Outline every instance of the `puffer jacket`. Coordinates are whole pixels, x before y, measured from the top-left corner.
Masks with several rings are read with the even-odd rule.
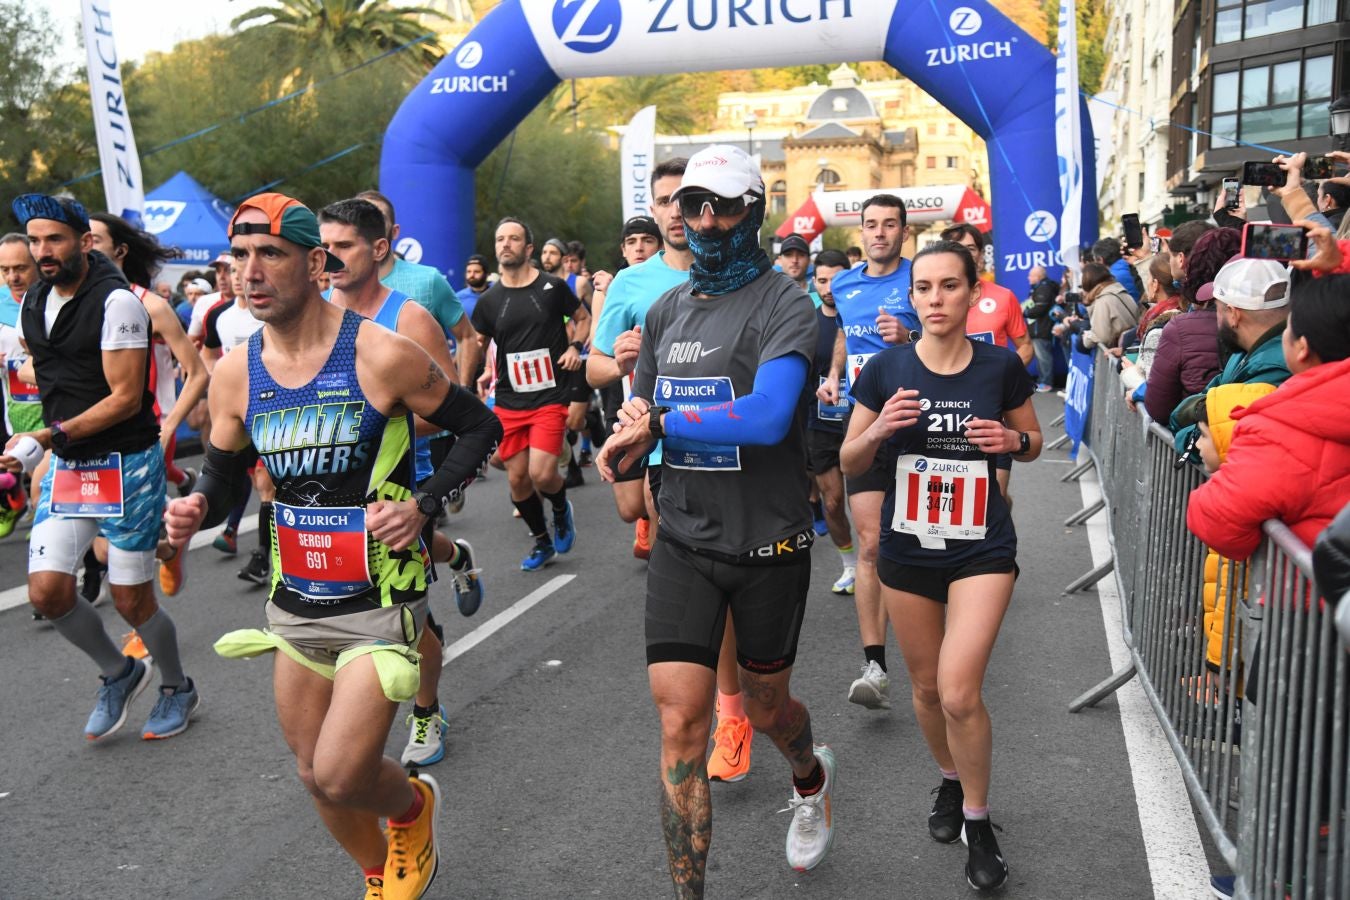
[[[1251,383],[1282,384],[1290,375],[1283,356],[1282,335],[1285,326],[1283,322],[1262,335],[1247,353],[1236,353],[1229,358],[1222,370],[1207,386],[1207,390],[1226,384]],[[1188,421],[1184,421],[1181,411],[1189,408],[1194,401],[1188,398],[1174,410],[1169,422],[1178,452],[1183,452],[1196,426]]]
[[[1168,422],[1173,411],[1185,397],[1200,392],[1220,370],[1217,314],[1213,305],[1193,309],[1176,317],[1164,327],[1149,373],[1144,402],[1150,418],[1162,425]]]

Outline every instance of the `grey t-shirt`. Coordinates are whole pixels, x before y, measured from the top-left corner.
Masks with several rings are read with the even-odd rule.
[[[667,291],[648,311],[634,381],[634,395],[682,411],[724,403],[752,392],[759,365],[795,352],[811,363],[818,331],[814,308],[808,296],[784,274],[772,270],[738,291],[712,298],[694,299],[690,282]],[[661,530],[683,545],[737,555],[801,531],[811,525],[804,428],[810,385],[807,379],[787,436],[778,445],[725,446],[665,438],[660,500]]]

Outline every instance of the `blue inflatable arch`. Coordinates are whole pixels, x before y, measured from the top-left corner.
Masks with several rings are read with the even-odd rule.
[[[400,251],[455,276],[474,247],[474,169],[562,79],[749,68],[884,59],[969,125],[987,142],[998,281],[1020,291],[1026,271],[1038,264],[1057,272],[1062,203],[1055,137],[1055,56],[983,0],[503,0],[412,92],[389,123],[382,149],[380,185],[395,205],[401,225]],[[1082,241],[1095,239],[1097,217],[1088,116],[1084,110]]]

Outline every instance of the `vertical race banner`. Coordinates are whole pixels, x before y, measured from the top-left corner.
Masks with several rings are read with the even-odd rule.
[[[1064,265],[1076,274],[1079,268],[1083,181],[1083,161],[1078,72],[1076,0],[1061,0],[1059,9],[1055,91],[1055,130],[1062,209],[1060,230],[1060,248]]]
[[[631,120],[621,142],[620,154],[624,221],[639,215],[650,215],[650,175],[654,160],[656,106],[647,106],[638,111]]]
[[[1071,440],[1071,452],[1076,456],[1078,448],[1087,432],[1093,392],[1094,374],[1094,355],[1080,350],[1075,346],[1070,351],[1065,397],[1064,425],[1066,434]]]
[[[87,68],[107,210],[139,225],[144,205],[144,191],[138,154],[127,107],[120,70],[120,63],[113,35],[110,0],[82,0],[83,33],[87,52]]]

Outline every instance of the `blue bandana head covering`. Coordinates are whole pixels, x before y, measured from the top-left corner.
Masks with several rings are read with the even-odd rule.
[[[771,268],[771,261],[759,242],[759,234],[765,214],[765,199],[761,196],[748,206],[748,213],[743,220],[728,231],[714,235],[703,235],[686,225],[686,236],[694,258],[691,270],[692,288],[697,293],[712,296],[726,294],[746,286]]]

